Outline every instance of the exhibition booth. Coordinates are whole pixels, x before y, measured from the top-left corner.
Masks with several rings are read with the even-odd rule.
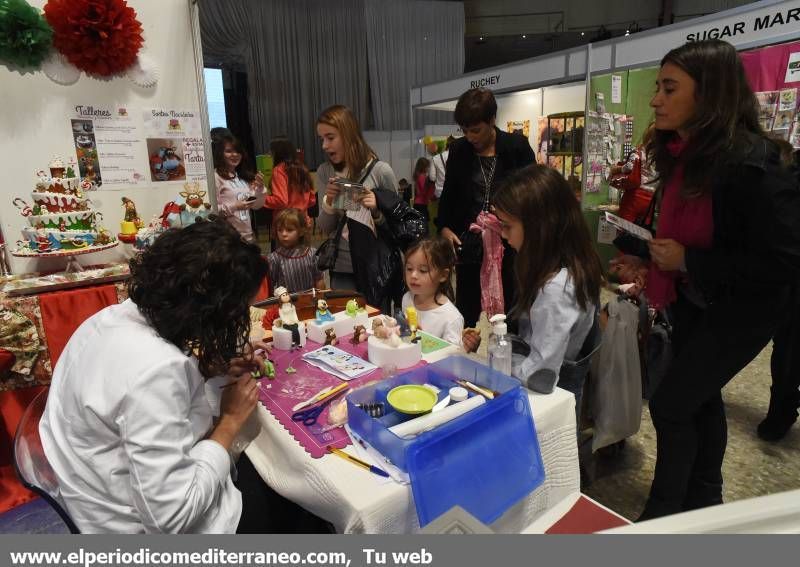
[[[507,65],[466,74],[450,80],[411,88],[412,130],[439,139],[458,132],[457,125],[431,125],[419,122],[419,109],[454,110],[457,98],[469,88],[486,87],[495,93],[498,105],[497,125],[501,130],[523,132],[536,152],[538,162],[553,166],[574,182],[580,181],[582,206],[604,262],[617,254],[611,243],[617,232],[603,217],[605,211],[619,212],[620,191],[610,185],[611,167],[626,161],[632,152],[642,145],[643,134],[654,118],[649,103],[652,97],[660,60],[670,50],[688,41],[717,38],[730,42],[740,50],[753,89],[758,93],[765,129],[800,147],[796,130],[796,89],[800,86],[798,66],[800,59],[800,2],[766,0],[684,22]],[[415,156],[426,154],[420,136],[411,136],[409,142]]]
[[[581,533],[628,525],[629,521],[582,496],[574,395],[556,387],[551,394],[535,393],[474,354],[419,329],[415,307],[385,316],[356,298],[331,295],[326,304],[314,289],[264,301],[250,309],[254,340],[274,338],[274,348],[259,385],[259,402],[250,424],[253,441],[244,449],[257,472],[277,493],[326,520],[340,533],[408,533],[441,529],[441,518],[456,510],[456,521],[474,521],[502,533]],[[1,141],[8,182],[0,195],[2,289],[0,293],[0,354],[11,353],[0,381],[0,458],[0,513],[32,499],[15,480],[10,455],[16,427],[27,404],[50,384],[54,366],[75,328],[100,309],[126,300],[127,261],[167,228],[185,226],[217,209],[196,2],[192,0],[127,1],[132,8],[121,50],[100,68],[90,60],[77,66],[55,39],[59,33],[74,34],[75,12],[45,12],[57,46],[26,66],[0,65],[6,103],[0,109],[0,120],[11,134]],[[719,36],[738,47],[759,100],[763,128],[800,148],[797,113],[800,84],[800,0],[764,1],[711,16],[411,88],[409,130],[364,133],[369,144],[392,164],[398,179],[409,175],[416,159],[427,154],[423,141],[460,134],[455,124],[425,122],[422,111],[453,112],[457,98],[467,89],[486,86],[497,94],[497,128],[526,136],[539,161],[559,171],[574,189],[604,260],[613,256],[616,230],[603,219],[604,212],[619,212],[621,196],[610,171],[639,148],[653,116],[649,103],[661,56],[687,41]],[[702,532],[706,517],[697,514],[695,528]],[[575,509],[574,523],[556,525]],[[212,383],[220,399],[227,382]],[[49,0],[30,0],[38,11]]]

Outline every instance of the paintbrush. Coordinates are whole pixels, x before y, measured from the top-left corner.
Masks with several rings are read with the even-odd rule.
[[[455,380],[455,382],[464,387],[476,393],[485,397],[490,400],[494,400],[495,396],[500,394],[487,389],[478,386],[466,380]]]
[[[342,458],[377,475],[387,478],[391,475],[378,467],[374,466],[332,446],[327,446],[327,450],[333,454]]]

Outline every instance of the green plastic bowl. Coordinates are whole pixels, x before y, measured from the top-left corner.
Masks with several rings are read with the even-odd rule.
[[[390,390],[387,396],[387,401],[393,408],[402,413],[416,415],[430,412],[436,403],[438,398],[437,394],[429,388],[424,386],[411,384],[399,386]]]

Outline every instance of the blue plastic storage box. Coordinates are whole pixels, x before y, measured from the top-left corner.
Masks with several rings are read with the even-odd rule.
[[[354,391],[347,398],[350,428],[398,467],[409,474],[420,523],[422,527],[458,504],[487,525],[494,522],[507,510],[541,484],[545,475],[533,420],[526,390],[515,379],[492,370],[486,366],[463,356],[453,356]],[[404,384],[431,384],[441,389],[440,397],[446,395],[457,379],[464,379],[500,393],[498,397],[461,416],[434,429],[409,439],[397,437],[387,428],[413,417],[398,413],[386,403],[386,395],[394,387]],[[380,418],[373,418],[355,405],[383,402],[388,413]]]

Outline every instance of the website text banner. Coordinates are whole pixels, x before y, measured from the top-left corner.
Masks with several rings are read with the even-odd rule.
[[[777,536],[660,536],[641,535],[611,536],[552,536],[464,535],[414,536],[310,536],[306,535],[214,536],[5,536],[0,536],[0,565],[15,567],[73,566],[92,567],[152,566],[255,567],[365,567],[370,566],[501,567],[547,565],[562,567],[583,566],[624,566],[673,567],[677,565],[724,565],[728,567],[750,567],[763,564],[795,564],[797,539]]]

